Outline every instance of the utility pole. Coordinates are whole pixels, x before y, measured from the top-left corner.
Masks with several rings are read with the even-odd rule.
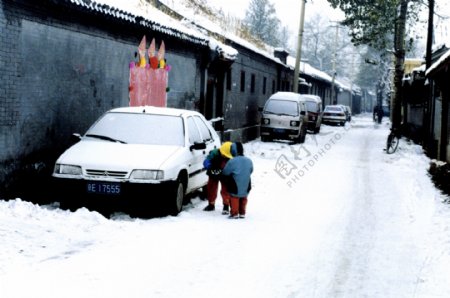
[[[426,53],[426,69],[428,69],[431,65],[432,52],[433,36],[434,16],[434,5],[435,1],[433,0],[428,0],[429,5],[428,28],[427,34]]]
[[[427,99],[424,116],[424,131],[425,135],[423,136],[425,145],[427,149],[431,152],[433,148],[432,148],[434,129],[434,114],[433,87],[433,81],[429,80]],[[430,68],[431,64],[432,56],[433,34],[434,20],[434,12],[435,0],[428,0],[429,5],[428,26],[427,36],[426,51],[426,70]]]
[[[355,59],[355,55],[354,48],[352,49],[351,64],[350,82],[350,107],[353,114],[353,81],[354,73]]]
[[[335,87],[336,67],[336,62],[337,52],[338,32],[338,24],[336,24],[336,29],[335,38],[333,55],[332,68],[332,78],[331,97],[331,103],[329,104],[337,104],[337,100],[335,100],[336,95],[335,92]]]
[[[298,86],[300,69],[301,53],[302,47],[302,43],[304,27],[305,7],[306,0],[300,0],[301,2],[300,15],[300,19],[298,35],[298,41],[296,57],[296,61],[294,75],[294,93],[298,93]]]

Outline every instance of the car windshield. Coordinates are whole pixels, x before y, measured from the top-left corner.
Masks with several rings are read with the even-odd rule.
[[[267,113],[275,114],[280,115],[297,116],[299,115],[297,102],[293,101],[281,100],[271,99],[266,104],[264,112]]]
[[[324,109],[327,111],[341,112],[344,110],[340,107],[332,106],[328,106]]]
[[[184,125],[181,117],[175,116],[162,115],[127,113],[116,113],[112,112],[106,114],[95,123],[86,133],[85,137],[92,137],[109,141],[114,141],[131,144],[167,145],[184,146]]]
[[[309,112],[316,112],[316,114],[319,110],[319,105],[315,102],[310,101],[306,101],[306,105],[308,113]]]

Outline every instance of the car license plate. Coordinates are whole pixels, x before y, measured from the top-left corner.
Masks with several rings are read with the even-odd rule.
[[[98,194],[115,195],[119,195],[121,192],[121,187],[120,183],[108,182],[99,182],[95,181],[93,182],[88,182],[87,185],[87,192],[90,193]]]
[[[279,129],[278,128],[274,129],[275,134],[276,133],[280,133],[281,134],[285,132],[285,130],[283,129]]]

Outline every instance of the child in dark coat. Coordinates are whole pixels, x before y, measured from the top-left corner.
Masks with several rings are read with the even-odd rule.
[[[221,148],[211,150],[206,158],[203,163],[204,167],[207,171],[208,179],[206,189],[208,204],[203,210],[206,211],[215,211],[215,201],[217,197],[219,182],[221,177],[222,171],[228,161],[232,158],[231,151],[231,147],[232,143],[228,141],[222,144]],[[229,214],[230,198],[225,185],[221,182],[221,194],[223,202],[223,209],[222,214]]]
[[[234,142],[231,147],[231,153],[234,157],[227,162],[222,172],[223,177],[223,181],[230,196],[231,209],[230,218],[245,218],[246,213],[247,199],[251,186],[251,174],[253,171],[253,163],[249,158],[244,156],[243,144],[239,142]]]

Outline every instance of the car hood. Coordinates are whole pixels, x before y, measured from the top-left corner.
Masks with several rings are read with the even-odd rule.
[[[116,143],[104,141],[90,140],[81,141],[71,147],[63,153],[56,163],[62,164],[79,165],[84,168],[95,169],[115,170],[128,171],[132,169],[160,169],[164,163],[171,157],[181,152],[183,147],[179,146],[155,145],[129,144]]]

